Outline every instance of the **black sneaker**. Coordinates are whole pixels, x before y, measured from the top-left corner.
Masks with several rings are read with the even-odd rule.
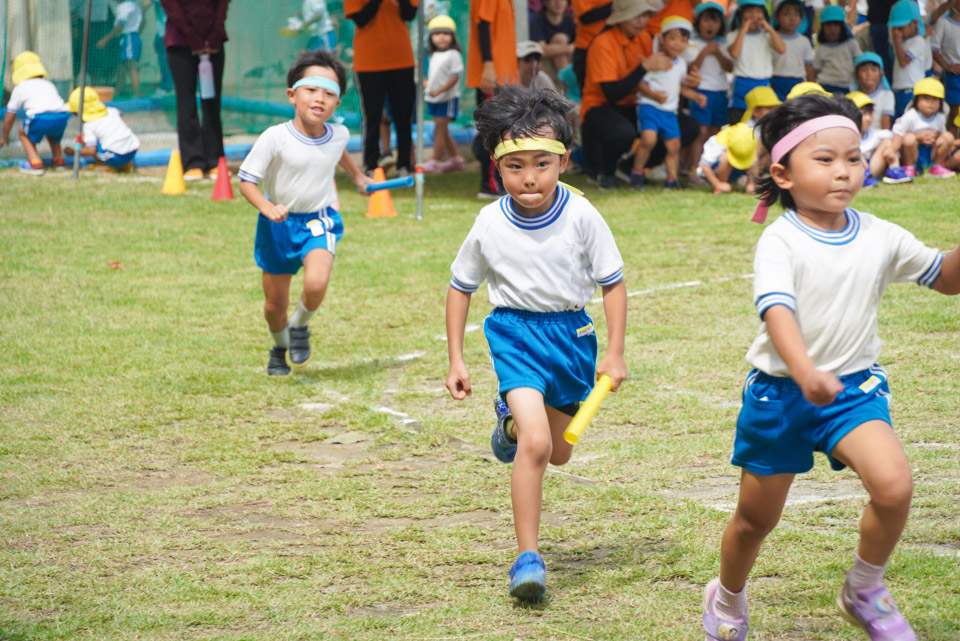
[[[282,347],[274,346],[270,351],[270,355],[267,369],[268,375],[275,376],[285,376],[290,374],[291,370],[286,360],[286,355],[287,349]]]
[[[311,356],[310,344],[309,343],[310,332],[307,326],[301,327],[289,327],[289,352],[290,360],[293,365],[300,366],[306,364],[309,360]]]
[[[647,179],[645,173],[630,173],[630,186],[631,190],[636,191],[644,190],[647,185]]]
[[[619,181],[616,176],[608,175],[599,175],[598,180],[598,185],[601,191],[614,190],[619,189]]]

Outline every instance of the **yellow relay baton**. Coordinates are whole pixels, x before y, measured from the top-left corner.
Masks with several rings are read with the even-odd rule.
[[[568,425],[563,434],[564,440],[572,445],[577,443],[600,405],[612,387],[612,382],[609,376],[602,375],[595,386]]]

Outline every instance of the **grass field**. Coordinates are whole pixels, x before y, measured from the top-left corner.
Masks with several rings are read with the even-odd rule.
[[[481,331],[467,333],[466,355],[475,395],[458,404],[442,388],[447,364],[443,309],[451,262],[478,209],[473,172],[430,179],[424,222],[414,220],[412,192],[394,195],[400,218],[366,219],[363,200],[341,183],[346,228],[326,302],[312,322],[315,358],[305,369],[279,381],[264,374],[270,339],[262,317],[262,292],[252,254],[255,214],[243,200],[211,203],[209,183],[178,197],[161,196],[158,175],[23,178],[9,171],[0,176],[0,378],[0,640],[289,639],[549,639],[674,641],[700,639],[701,590],[718,571],[719,537],[734,505],[738,473],[728,462],[748,347],[759,325],[750,298],[753,247],[763,228],[748,221],[753,202],[743,194],[587,192],[611,225],[624,258],[629,298],[627,360],[631,378],[604,405],[567,466],[547,471],[542,536],[550,599],[540,607],[522,608],[508,599],[506,573],[515,556],[507,467],[494,461],[488,450],[495,382]],[[960,376],[960,302],[911,285],[892,285],[881,308],[882,365],[890,372],[895,424],[916,472],[914,510],[888,572],[890,588],[922,640],[960,640]],[[833,603],[856,544],[858,517],[867,497],[852,472],[832,473],[821,456],[814,470],[796,483],[780,526],[767,541],[750,583],[752,640],[865,640],[866,636],[836,616]],[[920,179],[916,184],[861,193],[855,205],[906,226],[927,244],[950,250],[960,239],[957,210],[960,182]],[[469,323],[478,327],[488,310],[485,288],[475,296]],[[602,343],[606,336],[601,305],[592,305]]]

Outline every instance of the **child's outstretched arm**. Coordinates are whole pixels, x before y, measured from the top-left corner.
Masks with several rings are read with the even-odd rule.
[[[940,275],[934,283],[932,287],[935,291],[949,295],[955,295],[960,294],[960,247],[958,247],[944,255],[941,265]]]
[[[338,164],[346,171],[353,181],[355,185],[360,192],[365,194],[364,187],[369,184],[373,183],[372,179],[364,174],[357,166],[352,159],[348,152],[345,149]]]
[[[471,294],[463,292],[451,286],[448,291],[446,306],[446,327],[448,347],[449,367],[446,386],[454,399],[461,400],[472,393],[468,372],[463,357],[463,348],[465,327],[471,299]]]
[[[819,406],[829,405],[844,388],[838,379],[831,373],[818,370],[809,356],[800,330],[792,310],[783,305],[775,305],[765,310],[763,318],[774,347],[789,369],[792,378],[800,387],[805,398],[810,402]]]
[[[625,282],[621,280],[615,284],[602,287],[604,310],[608,332],[607,346],[606,351],[597,368],[597,376],[608,375],[611,379],[612,385],[611,390],[616,391],[627,375],[627,371],[624,359],[624,352],[627,300]]]
[[[252,182],[241,180],[239,190],[248,202],[266,217],[273,222],[283,222],[287,217],[289,211],[284,204],[273,203],[263,196],[258,186]]]

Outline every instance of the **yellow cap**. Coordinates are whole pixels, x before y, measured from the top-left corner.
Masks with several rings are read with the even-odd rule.
[[[456,25],[454,21],[451,17],[444,15],[438,15],[431,19],[428,24],[428,33],[432,33],[436,30],[447,30],[455,34],[456,32]]]
[[[833,95],[824,89],[821,85],[815,82],[801,82],[794,86],[788,94],[787,97],[787,101],[802,95],[813,94],[828,96]]]
[[[727,148],[727,156],[730,163],[735,169],[746,170],[755,165],[757,142],[753,129],[745,123],[737,123],[720,131],[717,135],[717,142]]]
[[[914,96],[921,95],[930,96],[941,99],[945,99],[945,90],[944,86],[940,81],[933,77],[928,77],[922,79],[915,84],[913,90]]]
[[[846,94],[846,97],[852,101],[860,109],[867,105],[875,105],[874,101],[865,93],[860,91],[854,91]]]
[[[745,123],[752,117],[753,110],[757,107],[774,107],[782,104],[775,92],[771,87],[765,86],[759,86],[749,91],[744,98],[747,108],[740,122]]]
[[[37,54],[31,51],[25,51],[16,56],[13,62],[11,79],[14,85],[16,85],[29,78],[46,76],[47,73]]]
[[[107,115],[107,108],[101,100],[96,90],[88,86],[84,90],[83,122],[89,122],[97,120]],[[72,91],[67,102],[67,106],[70,112],[76,113],[79,108],[80,88],[78,87]]]

